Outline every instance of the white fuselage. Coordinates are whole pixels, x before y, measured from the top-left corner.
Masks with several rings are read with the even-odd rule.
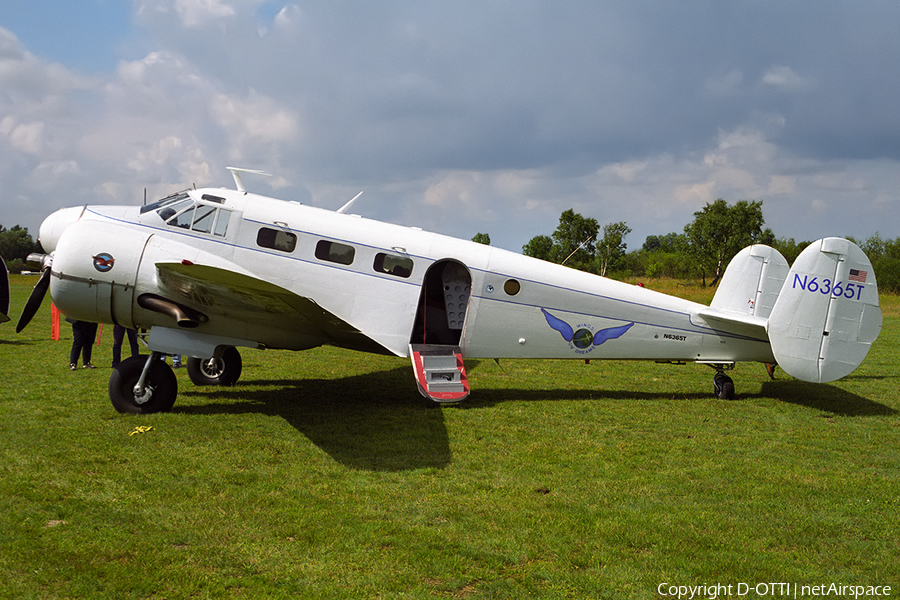
[[[210,317],[182,336],[241,341],[241,345],[298,350],[324,344],[360,347],[329,334],[330,326],[312,327],[291,312],[290,300],[269,291],[274,285],[319,308],[361,333],[377,350],[407,357],[410,343],[439,343],[459,346],[466,357],[625,359],[726,362],[774,360],[767,338],[715,327],[700,316],[703,305],[488,246],[419,230],[232,190],[206,189],[188,191],[181,204],[209,216],[204,224],[193,229],[171,222],[172,215],[136,207],[91,206],[54,213],[40,228],[46,251],[56,250],[50,294],[63,313],[76,318],[149,329],[152,350],[154,329],[176,327],[168,316],[140,307],[135,299],[146,293],[170,298],[175,287],[157,266],[163,263],[206,266],[241,275],[261,281],[260,292],[236,294],[227,280],[179,290],[175,300]],[[185,343],[183,350],[201,357],[206,346]],[[116,262],[108,272],[100,271],[108,257]],[[228,294],[236,296],[229,305],[219,301]]]

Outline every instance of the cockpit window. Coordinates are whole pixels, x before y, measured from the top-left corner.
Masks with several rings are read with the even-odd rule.
[[[155,203],[144,208],[155,206],[156,213],[168,226],[191,230],[198,233],[209,234],[225,238],[232,211],[212,205],[196,202],[186,194],[182,194]],[[203,196],[208,201],[213,201],[215,197]]]
[[[167,221],[174,215],[186,208],[192,206],[193,202],[186,194],[185,196],[172,202],[168,202],[160,206],[156,211],[162,220]],[[187,227],[191,226],[189,221],[187,226]]]
[[[214,231],[214,235],[223,237],[226,235],[227,229],[231,214],[231,210],[219,209]]]
[[[168,225],[186,229],[190,228],[193,218],[194,208],[192,207],[186,210],[185,210],[166,222]]]
[[[141,214],[159,209],[179,202],[189,198],[187,192],[181,192],[167,197],[147,205],[142,206],[140,210]]]
[[[192,228],[192,230],[204,233],[211,233],[217,210],[215,207],[201,205],[196,208]]]

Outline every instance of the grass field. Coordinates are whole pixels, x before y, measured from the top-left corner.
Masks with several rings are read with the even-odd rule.
[[[712,370],[703,367],[620,362],[468,361],[473,393],[464,404],[440,408],[418,395],[408,361],[326,348],[300,353],[243,350],[243,378],[232,388],[194,388],[183,369],[177,372],[181,394],[172,413],[128,417],[115,412],[107,399],[111,338],[108,328],[94,354],[95,371],[68,371],[71,330],[64,326],[62,341],[49,341],[49,301],[24,333],[15,335],[15,321],[36,279],[12,275],[13,320],[0,328],[0,598],[654,598],[671,586],[780,582],[804,585],[893,585],[892,596],[900,594],[900,393],[899,389],[900,297],[883,295],[884,327],[868,358],[853,375],[829,385],[805,384],[782,375],[770,382],[762,365],[739,364],[733,373],[738,399],[724,402],[712,398]],[[652,281],[653,288],[709,301],[709,290]]]

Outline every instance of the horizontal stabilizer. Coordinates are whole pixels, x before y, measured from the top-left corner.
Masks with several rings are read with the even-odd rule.
[[[763,340],[767,339],[767,320],[761,317],[741,314],[733,311],[718,310],[713,308],[705,308],[698,313],[713,329],[725,331],[735,334]]]
[[[813,243],[803,251],[794,263],[771,312],[768,322],[768,333],[773,353],[779,365],[789,374],[799,379],[814,382],[829,382],[848,375],[861,363],[881,330],[882,320],[875,274],[868,258],[855,244],[843,238],[826,238]]]

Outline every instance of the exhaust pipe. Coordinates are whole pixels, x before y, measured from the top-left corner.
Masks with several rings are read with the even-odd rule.
[[[138,303],[142,308],[170,316],[174,319],[179,327],[186,328],[196,328],[200,323],[204,323],[208,321],[208,317],[200,312],[194,310],[157,295],[146,293],[138,296]]]

